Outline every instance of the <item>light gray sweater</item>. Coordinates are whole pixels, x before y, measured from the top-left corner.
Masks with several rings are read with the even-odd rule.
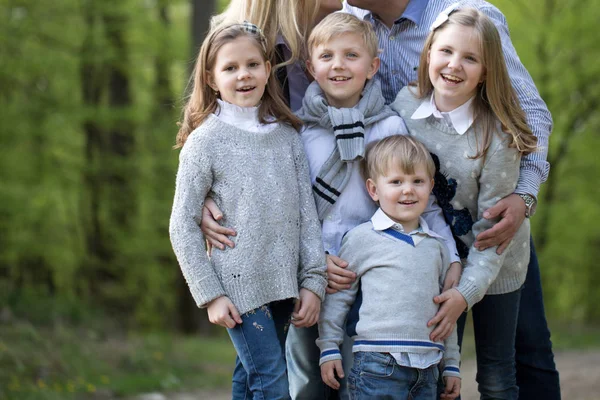
[[[323,299],[326,285],[326,266],[318,219],[311,189],[308,166],[299,134],[291,127],[282,125],[269,132],[249,132],[228,124],[212,115],[190,135],[181,151],[173,208],[170,223],[170,235],[173,248],[196,303],[200,308],[219,296],[228,296],[241,314],[270,302],[298,296],[298,287],[306,288]],[[207,257],[203,235],[199,227],[204,200],[207,195],[214,199],[224,215],[222,222],[224,226],[236,227],[237,235],[232,238],[236,246],[222,251],[214,247],[211,258]]]
[[[321,351],[320,363],[341,358],[339,347],[343,340],[344,325],[347,318],[349,327],[348,335],[354,339],[353,352],[362,351],[396,353],[422,353],[437,349],[444,352],[442,362],[443,376],[459,376],[459,350],[455,331],[444,343],[432,342],[428,337],[434,327],[427,327],[427,322],[436,314],[438,307],[433,301],[434,296],[439,295],[449,264],[448,250],[441,237],[430,231],[421,217],[421,226],[426,236],[415,247],[411,239],[402,239],[410,236],[392,229],[376,231],[371,220],[353,229],[344,237],[339,255],[349,263],[348,269],[356,273],[357,277],[349,289],[326,295],[319,321],[319,337],[317,343]],[[360,290],[361,299],[357,316],[348,314]]]
[[[392,106],[405,120],[410,135],[421,141],[439,162],[438,169],[441,175],[437,174],[434,189],[439,203],[454,234],[462,243],[468,255],[458,289],[465,298],[469,308],[482,299],[485,294],[500,294],[512,292],[520,288],[524,282],[530,255],[530,224],[527,218],[515,235],[507,250],[501,255],[496,254],[496,246],[479,252],[473,245],[476,235],[492,227],[499,219],[488,220],[483,217],[483,212],[494,205],[501,199],[514,192],[519,176],[520,156],[516,148],[508,147],[508,135],[499,130],[494,136],[485,158],[473,159],[467,158],[477,153],[477,140],[481,134],[473,124],[462,136],[443,121],[432,116],[424,119],[411,119],[412,115],[422,102],[410,92],[409,86],[401,90]],[[456,241],[460,252],[462,247]]]

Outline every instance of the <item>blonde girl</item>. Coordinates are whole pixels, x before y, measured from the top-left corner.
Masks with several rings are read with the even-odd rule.
[[[482,13],[471,8],[457,9],[453,6],[442,12],[433,25],[421,54],[417,86],[404,88],[398,95],[392,107],[405,119],[411,135],[424,143],[433,156],[437,169],[434,192],[457,241],[457,246],[464,265],[462,277],[457,287],[436,298],[436,302],[446,302],[446,310],[454,323],[462,311],[472,309],[473,315],[478,367],[477,379],[482,399],[518,399],[514,361],[515,337],[521,286],[525,279],[529,257],[529,221],[525,220],[515,235],[507,250],[500,255],[496,253],[496,247],[480,251],[474,246],[475,236],[494,225],[499,219],[485,219],[484,212],[506,196],[513,193],[517,184],[521,156],[536,151],[536,139],[528,126],[507,72],[499,35],[492,21]]]
[[[316,322],[326,287],[325,259],[320,236],[320,227],[312,195],[307,162],[298,132],[299,122],[279,97],[277,84],[272,77],[267,42],[259,28],[249,23],[221,25],[207,37],[202,46],[195,67],[192,92],[185,107],[176,146],[182,148],[170,225],[171,242],[193,297],[199,307],[207,307],[210,322],[226,327],[238,355],[233,376],[233,399],[289,399],[289,392],[284,354],[286,330],[292,315],[297,326],[311,326]],[[204,236],[197,223],[201,222],[204,200],[208,194],[224,213],[226,223],[236,227],[235,247],[224,251],[214,250],[211,257],[207,258]]]

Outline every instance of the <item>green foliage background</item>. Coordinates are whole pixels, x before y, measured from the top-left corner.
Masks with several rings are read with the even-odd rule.
[[[190,38],[190,3],[185,1],[94,0],[63,0],[59,2],[23,0],[0,0],[0,309],[48,322],[56,318],[81,319],[98,314],[115,316],[127,327],[172,329],[189,315],[189,298],[171,250],[167,232],[178,152],[172,150],[183,94],[192,60]],[[548,314],[560,320],[599,323],[600,277],[595,263],[600,257],[600,210],[598,206],[600,169],[598,159],[600,120],[598,109],[600,90],[596,19],[600,7],[596,0],[565,1],[535,0],[526,3],[507,0],[493,1],[506,13],[514,43],[553,114],[555,125],[550,144],[551,177],[543,187],[533,228],[542,270]]]

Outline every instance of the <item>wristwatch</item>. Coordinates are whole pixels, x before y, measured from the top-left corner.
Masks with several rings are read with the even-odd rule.
[[[536,209],[537,201],[532,195],[528,194],[522,194],[518,193],[517,195],[523,199],[525,203],[526,207],[525,213],[525,217],[528,218],[534,215]]]

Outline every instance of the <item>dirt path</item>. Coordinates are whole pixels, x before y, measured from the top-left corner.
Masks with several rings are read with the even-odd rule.
[[[566,400],[596,400],[600,398],[598,391],[600,387],[600,349],[592,349],[594,350],[562,352],[556,354],[556,360],[560,375],[562,394],[562,398]],[[231,398],[228,389],[219,391],[199,391],[191,393],[175,393],[166,395],[157,393],[142,395],[128,400],[226,400]],[[464,362],[462,366],[463,381],[462,400],[479,400],[475,380],[475,360],[471,359]]]

